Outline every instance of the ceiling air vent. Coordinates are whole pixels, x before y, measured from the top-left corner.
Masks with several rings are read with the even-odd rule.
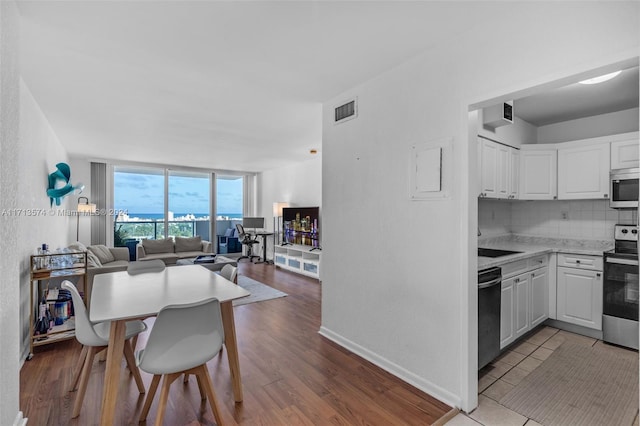
[[[343,104],[334,108],[334,124],[349,120],[357,117],[357,98],[354,98]]]

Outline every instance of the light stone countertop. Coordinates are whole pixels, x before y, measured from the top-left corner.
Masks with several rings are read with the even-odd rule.
[[[613,241],[605,240],[588,240],[536,237],[517,235],[503,235],[505,236],[481,238],[478,239],[478,247],[515,251],[522,252],[515,254],[496,258],[482,257],[478,257],[478,270],[502,265],[506,263],[523,259],[546,253],[567,253],[602,256],[603,251],[612,249],[614,245]]]

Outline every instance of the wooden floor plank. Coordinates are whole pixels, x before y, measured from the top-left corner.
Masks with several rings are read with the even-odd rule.
[[[243,260],[238,267],[240,273],[287,293],[288,297],[240,306],[234,309],[244,393],[244,403],[234,403],[226,352],[207,363],[219,402],[221,414],[227,425],[305,425],[318,424],[341,425],[428,425],[447,413],[451,408],[318,334],[321,320],[321,285],[318,281],[264,264],[253,265]],[[77,419],[70,419],[74,393],[67,392],[81,347],[73,340],[36,348],[34,358],[21,369],[20,407],[33,425],[96,425],[99,421],[105,363],[97,361],[92,367],[88,388],[80,415]],[[164,424],[194,426],[215,424],[210,408],[201,399],[194,376],[184,385],[180,379],[171,386]],[[139,394],[132,376],[123,364],[117,407],[122,424],[136,425],[145,396]],[[155,419],[158,402],[154,401],[146,424],[152,424]],[[137,348],[143,348],[148,335],[148,331],[140,336]],[[151,376],[141,371],[145,388],[149,387]],[[146,322],[152,328],[153,318]]]

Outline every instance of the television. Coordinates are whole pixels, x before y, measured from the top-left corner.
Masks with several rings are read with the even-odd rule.
[[[311,246],[315,249],[320,249],[320,226],[319,207],[285,207],[282,212],[283,216],[283,245],[291,244]]]

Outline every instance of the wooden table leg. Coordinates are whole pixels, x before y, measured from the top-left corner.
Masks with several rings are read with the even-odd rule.
[[[233,308],[232,301],[221,303],[221,311],[225,336],[225,343],[231,375],[234,398],[236,402],[243,402],[243,394],[237,345]]]
[[[111,321],[109,344],[107,352],[106,366],[102,399],[102,408],[100,425],[105,426],[111,426],[115,424],[116,403],[117,399],[121,369],[121,363],[123,356],[123,352],[125,341],[126,321]]]

